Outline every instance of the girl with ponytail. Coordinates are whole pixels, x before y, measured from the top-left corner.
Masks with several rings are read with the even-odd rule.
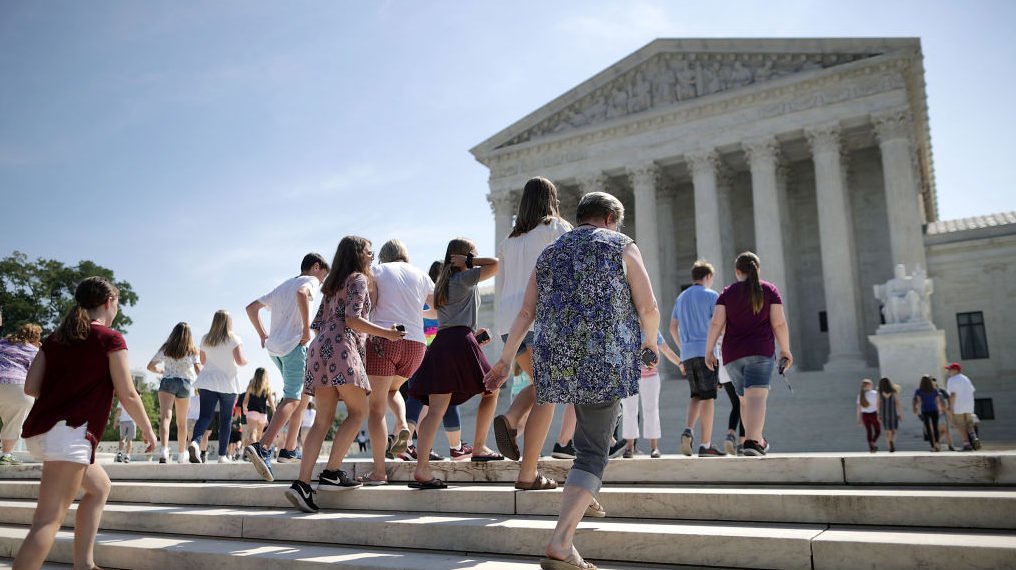
[[[742,420],[746,433],[743,449],[746,456],[763,456],[769,447],[763,435],[767,400],[772,373],[777,367],[775,343],[779,343],[779,369],[781,373],[792,366],[794,359],[790,350],[789,333],[781,295],[776,286],[760,278],[761,261],[755,253],[749,251],[740,254],[735,261],[736,282],[724,289],[717,300],[707,339],[706,365],[714,371],[719,362],[713,351],[722,332],[723,338],[721,349],[725,368],[740,399]]]
[[[75,305],[64,318],[58,330],[44,341],[28,372],[24,391],[37,399],[25,422],[22,433],[30,452],[43,466],[38,502],[31,529],[22,544],[14,564],[14,568],[39,568],[46,558],[70,505],[79,491],[83,491],[77,510],[75,529],[74,567],[95,568],[93,548],[103,508],[110,491],[110,481],[105,471],[95,463],[95,451],[110,415],[114,393],[142,433],[149,453],[154,449],[156,438],[130,374],[126,344],[121,334],[110,327],[117,314],[119,290],[102,277],[90,277],[80,283],[75,292]]]
[[[859,393],[857,400],[857,423],[865,427],[869,449],[872,454],[878,451],[877,442],[881,432],[878,410],[878,392],[874,389],[874,385],[871,379],[866,378],[862,380]]]

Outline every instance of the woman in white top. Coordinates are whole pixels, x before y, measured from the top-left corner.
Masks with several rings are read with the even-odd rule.
[[[863,425],[865,428],[870,453],[875,453],[878,449],[877,444],[881,431],[880,422],[878,412],[878,393],[874,388],[872,380],[866,378],[861,381],[861,386],[857,400],[856,410],[858,425]]]
[[[495,323],[504,342],[507,338],[513,322],[522,307],[524,295],[538,258],[547,246],[572,229],[571,225],[560,216],[558,194],[554,183],[544,177],[535,177],[526,182],[513,230],[501,245],[498,257],[502,260],[498,279],[501,285]],[[495,418],[494,429],[499,451],[508,458],[518,460],[520,455],[516,439],[519,428],[525,425],[525,445],[516,487],[522,489],[550,488],[545,478],[538,477],[537,462],[553,418],[554,404],[535,405],[535,386],[531,384],[521,390],[506,413]],[[517,363],[530,377],[534,378],[532,359],[533,328],[531,324],[515,357]],[[574,411],[570,422],[566,421],[574,429]]]
[[[149,363],[147,369],[152,372],[163,376],[158,391],[160,410],[160,438],[162,445],[159,463],[167,463],[169,459],[169,435],[173,409],[176,410],[177,439],[179,448],[178,463],[186,463],[185,451],[187,428],[186,420],[190,398],[193,394],[193,383],[201,369],[198,357],[199,352],[193,341],[191,329],[186,322],[180,322],[173,329],[169,337]]]
[[[239,393],[243,391],[238,375],[238,366],[247,365],[242,349],[242,341],[233,331],[231,316],[226,310],[219,310],[214,314],[210,330],[202,339],[200,351],[201,362],[205,365],[195,383],[200,390],[200,413],[188,448],[190,463],[201,463],[201,457],[198,442],[210,425],[217,405],[219,406],[219,421],[218,454],[220,463],[231,462],[227,453],[231,428],[232,411]]]

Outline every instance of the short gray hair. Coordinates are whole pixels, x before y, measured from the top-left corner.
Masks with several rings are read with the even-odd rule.
[[[382,246],[378,255],[378,259],[380,263],[386,263],[400,261],[409,263],[408,250],[401,240],[396,238],[388,241]]]
[[[616,217],[619,227],[622,225],[624,217],[624,205],[614,196],[605,192],[590,192],[581,197],[577,209],[576,218],[579,223],[589,220],[605,218],[612,214]]]

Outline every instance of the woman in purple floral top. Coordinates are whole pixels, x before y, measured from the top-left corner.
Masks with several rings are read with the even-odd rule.
[[[11,465],[20,463],[13,457],[13,449],[21,433],[23,423],[34,403],[34,398],[25,395],[24,386],[28,370],[38,351],[41,344],[41,327],[34,324],[22,324],[18,330],[0,341],[0,415],[3,425],[0,435],[2,443],[2,456],[0,456],[0,465]]]
[[[323,300],[311,326],[318,333],[308,348],[305,381],[305,392],[314,395],[318,414],[305,439],[299,477],[286,492],[287,499],[303,512],[317,512],[310,485],[311,475],[325,437],[332,424],[338,402],[342,399],[347,409],[347,418],[337,430],[326,466],[319,476],[318,491],[343,490],[362,486],[339,467],[368,413],[368,395],[371,389],[365,368],[365,347],[368,334],[394,341],[401,340],[405,333],[392,328],[379,327],[366,319],[372,307],[368,292],[370,268],[374,255],[369,241],[362,237],[347,236],[340,241],[329,273],[322,286]]]
[[[560,516],[541,565],[545,568],[566,564],[579,568],[592,568],[575,549],[573,541],[577,524],[594,503],[608,459],[608,451],[622,398],[638,393],[640,374],[639,355],[643,348],[658,360],[659,311],[639,249],[630,238],[618,232],[625,211],[620,201],[610,194],[596,192],[583,195],[577,210],[578,226],[542,251],[528,285],[522,307],[513,324],[500,359],[484,379],[487,389],[497,389],[507,378],[509,366],[530,325],[535,319],[534,366],[537,402],[574,402],[578,422],[574,439],[576,458],[565,483]]]

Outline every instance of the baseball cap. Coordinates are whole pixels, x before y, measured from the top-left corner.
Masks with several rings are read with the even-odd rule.
[[[946,370],[954,369],[958,371],[961,371],[961,366],[960,364],[956,362],[952,362],[945,367]]]

